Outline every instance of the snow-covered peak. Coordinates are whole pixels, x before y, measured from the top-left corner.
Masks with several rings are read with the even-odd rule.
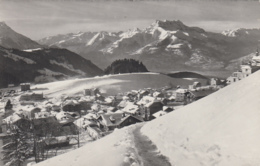
[[[222,32],[223,35],[230,37],[239,37],[243,36],[256,35],[260,35],[260,29],[252,29],[240,28],[236,28],[238,29],[227,30]]]
[[[138,33],[141,33],[141,30],[138,28],[133,28],[135,29],[130,29],[127,31],[121,34],[120,37],[124,38],[128,38],[133,36]]]

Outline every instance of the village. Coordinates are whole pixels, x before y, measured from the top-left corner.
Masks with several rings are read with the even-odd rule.
[[[157,89],[147,88],[120,93],[114,96],[108,96],[100,91],[103,87],[99,87],[88,89],[82,89],[81,93],[73,95],[65,95],[58,98],[51,98],[43,94],[36,91],[39,89],[32,89],[30,83],[24,83],[20,84],[20,89],[6,91],[1,93],[2,116],[1,121],[1,139],[5,140],[12,136],[15,130],[19,129],[19,131],[26,133],[30,136],[32,147],[30,154],[36,163],[60,154],[72,149],[79,147],[90,141],[94,141],[111,133],[116,129],[134,124],[152,120],[175,110],[209,95],[222,88],[228,85],[238,81],[248,76],[260,68],[260,60],[258,50],[248,65],[241,65],[241,70],[233,74],[225,80],[215,78],[211,78],[208,85],[203,85],[199,82],[195,82],[185,89],[180,85],[176,87],[167,86]]]

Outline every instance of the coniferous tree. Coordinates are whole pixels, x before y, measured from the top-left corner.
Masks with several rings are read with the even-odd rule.
[[[144,72],[148,72],[147,68],[143,65],[143,63],[133,59],[120,59],[115,61],[104,70],[105,72],[105,74],[112,74],[127,73],[131,73]]]
[[[22,164],[25,160],[29,158],[32,153],[33,149],[33,145],[31,144],[30,137],[30,133],[28,133],[24,132],[17,128],[14,128],[9,135],[9,141],[2,147],[3,149],[3,159],[6,163],[5,162],[5,166],[22,166]]]

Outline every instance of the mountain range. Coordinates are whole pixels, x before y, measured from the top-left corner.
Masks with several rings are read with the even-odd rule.
[[[81,77],[86,76],[94,76],[103,74],[102,69],[106,68],[114,61],[120,59],[135,59],[142,62],[146,66],[149,71],[171,72],[172,71],[190,70],[205,71],[236,70],[237,66],[253,55],[252,52],[256,49],[259,44],[260,34],[260,29],[244,29],[228,30],[221,33],[208,32],[201,28],[197,27],[190,27],[179,21],[157,20],[148,27],[142,30],[135,28],[127,31],[113,32],[83,32],[64,34],[44,38],[36,42],[16,32],[3,22],[0,22],[0,52],[1,68],[0,72],[1,84],[1,88],[10,83],[31,82],[45,82],[54,80],[67,78],[73,76]]]
[[[142,61],[147,68],[152,71],[192,70],[216,70],[235,69],[229,66],[231,61],[249,54],[255,50],[259,44],[260,34],[260,29],[243,29],[229,30],[219,33],[208,32],[201,28],[197,27],[190,27],[179,21],[157,20],[148,27],[142,30],[136,28],[123,32],[124,31],[116,32],[83,32],[64,34],[44,38],[38,41],[40,44],[51,47],[65,48],[77,53],[82,56],[90,60],[98,66],[103,69],[117,59],[131,58]]]

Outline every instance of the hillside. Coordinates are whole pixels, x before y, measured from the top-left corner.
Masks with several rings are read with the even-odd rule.
[[[137,28],[122,32],[81,32],[73,34],[74,33],[49,37],[39,40],[39,43],[50,46],[54,46],[62,48],[66,48],[77,53],[86,58],[89,59],[103,69],[117,59],[132,58],[143,62],[149,71],[159,71],[204,70],[224,70],[231,60],[239,58],[250,53],[257,47],[260,34],[260,29],[241,29],[226,31],[222,33],[216,33],[208,32],[201,28],[195,27],[189,27],[180,21],[158,20],[146,28],[141,30]]]
[[[0,46],[0,87],[5,87],[9,84],[18,84],[22,82],[39,82],[37,83],[53,81],[72,77],[89,77],[103,74],[103,71],[92,63],[91,61],[87,60],[76,54],[72,52],[65,49],[57,49],[53,48],[47,49],[42,49],[28,50],[22,51],[14,49],[7,49]]]
[[[42,46],[36,42],[30,39],[29,38],[18,33],[13,30],[7,25],[4,22],[0,22],[0,46],[2,46],[6,48],[23,49],[21,50],[26,49],[41,48]]]
[[[133,59],[124,59],[122,60],[117,60],[115,61],[104,70],[105,74],[111,74],[128,73],[133,73],[144,72],[148,72],[147,68],[144,66],[142,62],[137,61]]]
[[[113,133],[103,138],[70,152],[50,159],[37,164],[37,166],[43,166],[47,165],[51,166],[58,165],[68,166],[75,165],[80,166],[89,165],[98,166],[133,165],[140,166],[148,161],[150,165],[157,165],[155,161],[162,160],[166,161],[164,165],[168,165],[167,160],[172,165],[185,166],[189,165],[198,166],[204,165],[211,166],[232,166],[230,165],[242,166],[246,165],[251,166],[256,166],[260,164],[259,154],[260,134],[259,100],[260,96],[260,79],[260,72],[257,72],[252,75],[217,92],[209,96],[198,101],[159,118],[141,125],[135,125],[114,131]],[[141,127],[141,133],[137,132]],[[151,154],[148,153],[151,149]]]

